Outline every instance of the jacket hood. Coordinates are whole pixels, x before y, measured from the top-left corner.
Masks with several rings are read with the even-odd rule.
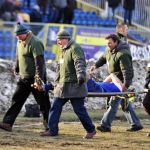
[[[125,42],[120,41],[120,42],[117,47],[116,50],[119,51],[123,49],[125,49],[129,50],[129,45]]]

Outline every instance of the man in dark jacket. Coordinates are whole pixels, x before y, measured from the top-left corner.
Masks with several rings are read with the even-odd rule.
[[[113,73],[122,81],[123,85],[123,91],[126,91],[132,82],[133,74],[132,58],[129,49],[128,51],[128,46],[125,42],[121,42],[118,37],[117,35],[113,34],[105,38],[108,40],[108,48],[103,56],[96,62],[95,66],[92,66],[91,70],[102,66],[107,63],[109,73]],[[110,105],[107,111],[104,115],[101,121],[101,125],[96,128],[102,132],[110,132],[111,130],[111,124],[117,112],[118,107],[121,102],[121,99],[117,97],[116,96],[114,101],[113,97],[112,96],[110,103]],[[130,103],[129,103],[127,107],[124,111],[126,115],[127,119],[131,125],[131,128],[127,129],[127,131],[137,131],[143,128]]]
[[[41,136],[54,136],[58,135],[59,128],[58,127],[59,120],[62,110],[63,105],[68,101],[70,100],[71,103],[73,107],[74,111],[79,118],[81,122],[87,133],[85,137],[86,138],[92,138],[96,134],[95,127],[92,122],[88,114],[84,105],[84,99],[87,95],[87,91],[85,82],[86,80],[86,65],[85,56],[83,51],[81,47],[72,40],[70,34],[66,31],[64,30],[57,33],[57,43],[59,46],[61,50],[61,57],[59,63],[57,81],[56,87],[54,89],[54,102],[50,111],[49,116],[49,130],[45,132],[42,133]]]
[[[127,23],[127,19],[130,26],[131,24],[132,26],[132,13],[135,8],[135,0],[124,0],[123,7],[125,11],[124,14],[124,23]]]
[[[16,35],[18,39],[17,44],[17,52],[16,50],[17,56],[16,60],[15,74],[19,74],[20,78],[17,84],[17,86],[12,98],[12,104],[11,106],[6,113],[3,119],[3,123],[0,123],[0,128],[5,130],[8,131],[12,131],[12,128],[15,121],[21,109],[28,97],[31,92],[35,98],[35,99],[40,106],[40,109],[43,115],[43,122],[45,126],[46,129],[47,127],[48,118],[48,114],[50,107],[50,103],[48,93],[43,91],[39,92],[38,90],[31,86],[34,82],[34,75],[38,75],[43,82],[46,82],[46,71],[44,57],[44,47],[42,43],[38,38],[33,35],[31,31],[27,29],[24,25],[18,24],[16,32]]]
[[[108,5],[110,9],[111,7],[111,11],[109,10],[108,9],[108,14],[111,12],[112,12],[113,17],[112,15],[113,19],[115,16],[115,11],[117,7],[118,7],[121,2],[121,0],[106,0],[108,1]],[[108,17],[110,16],[109,14]]]

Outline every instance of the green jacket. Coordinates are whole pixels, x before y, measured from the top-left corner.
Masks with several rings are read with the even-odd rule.
[[[36,73],[41,75],[39,76],[43,78],[43,77],[46,71],[45,70],[44,52],[44,47],[41,41],[37,38],[31,33],[30,33],[25,41],[17,41],[17,65],[16,65],[19,69],[18,68],[21,78],[32,78],[34,77]]]
[[[79,86],[78,83],[79,78],[83,78],[85,82],[86,78],[86,62],[84,52],[80,46],[73,41],[71,40],[67,46],[67,47],[62,50],[62,55],[59,62],[58,73],[57,80],[56,78],[57,84],[54,90],[54,95],[55,97],[66,98],[79,98],[84,97],[87,95],[87,91],[85,83],[83,85]]]
[[[129,87],[132,81],[133,75],[133,74],[132,57],[130,51],[128,49],[128,44],[127,44],[124,42],[120,42],[117,47],[117,48],[110,52],[109,48],[107,49],[105,53],[95,64],[96,68],[100,67],[105,64],[107,64],[108,68],[108,72],[111,73],[115,73],[116,76],[124,83],[127,88]]]

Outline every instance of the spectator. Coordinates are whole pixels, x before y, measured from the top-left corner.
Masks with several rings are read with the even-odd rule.
[[[29,9],[30,8],[31,0],[24,0],[23,2],[24,8],[26,5]]]
[[[65,19],[67,14],[66,15],[67,8],[67,0],[49,0],[52,2],[50,2],[53,7],[56,8],[56,9],[58,13],[57,19],[56,19],[55,23],[65,23]]]
[[[127,19],[128,20],[128,24],[132,26],[132,13],[135,8],[135,0],[124,0],[123,7],[125,11],[124,14],[124,23],[127,23]]]
[[[1,4],[0,11],[0,18],[5,21],[15,21],[16,20],[16,16],[15,9],[16,9],[15,4],[13,0],[6,0]]]
[[[74,9],[78,8],[77,7],[77,3],[76,0],[67,0],[67,8],[65,9],[64,18],[64,23],[69,24],[71,24],[74,16]]]
[[[121,41],[124,42],[126,42],[128,45],[128,38],[127,40],[128,32],[128,26],[126,24],[122,23],[118,23],[116,27],[116,33]]]
[[[109,6],[108,14],[108,18],[114,18],[116,9],[119,5],[121,2],[121,0],[107,0],[108,2],[108,8]]]
[[[37,3],[40,8],[40,10],[42,13],[42,15],[46,15],[47,11],[48,1],[50,0],[37,0]]]
[[[21,20],[22,18],[22,22],[30,22],[30,15],[27,13],[22,11],[20,6],[16,7],[16,12],[18,19],[20,19]],[[20,22],[19,20],[18,22]]]
[[[40,7],[37,5],[35,5],[32,9],[30,15],[30,21],[33,22],[41,22],[42,21],[42,17],[40,11]]]

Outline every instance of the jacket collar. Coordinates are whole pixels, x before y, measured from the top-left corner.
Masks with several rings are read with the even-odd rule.
[[[30,31],[28,34],[26,39],[25,42],[26,45],[29,44],[30,41],[33,36],[33,33]]]

